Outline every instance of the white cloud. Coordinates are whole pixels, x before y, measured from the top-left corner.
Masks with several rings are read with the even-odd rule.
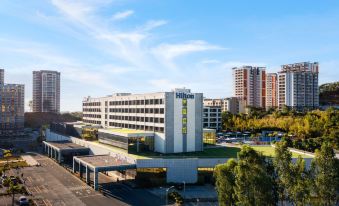
[[[177,69],[173,60],[177,57],[185,55],[192,53],[199,52],[215,50],[222,50],[226,49],[216,45],[213,45],[201,40],[192,40],[194,41],[183,42],[185,43],[171,44],[165,43],[158,46],[152,49],[152,53],[157,57],[159,61],[166,65],[168,67],[172,69]]]
[[[132,10],[125,10],[127,11],[119,12],[117,13],[112,16],[112,20],[121,20],[126,18],[134,14],[134,11]]]
[[[145,31],[149,31],[153,29],[167,24],[168,22],[164,20],[151,20],[147,22],[146,23],[146,24],[142,26],[140,30]]]
[[[173,59],[176,57],[194,52],[198,52],[212,50],[219,50],[224,49],[224,48],[214,45],[212,45],[204,41],[200,40],[192,40],[194,41],[189,41],[184,43],[174,44],[162,44],[157,47],[153,49],[154,53],[163,57],[166,59]]]

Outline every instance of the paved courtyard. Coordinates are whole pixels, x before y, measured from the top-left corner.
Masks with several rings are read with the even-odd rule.
[[[33,199],[38,206],[71,206],[100,205],[128,205],[116,199],[103,196],[101,193],[94,191],[91,187],[87,185],[50,159],[41,155],[37,155],[33,157],[42,165],[39,167],[29,167],[21,169],[21,171],[24,175],[25,184],[28,192],[32,194],[31,198]]]
[[[33,194],[29,198],[33,199],[38,206],[88,206],[125,205],[133,205],[152,206],[163,205],[163,200],[144,189],[135,189],[120,183],[113,182],[114,179],[100,173],[99,176],[99,188],[102,193],[96,191],[91,187],[87,185],[77,177],[58,164],[48,157],[39,154],[33,155],[32,156],[41,166],[28,167],[20,169],[20,173],[23,173],[23,177],[27,189],[30,194]]]

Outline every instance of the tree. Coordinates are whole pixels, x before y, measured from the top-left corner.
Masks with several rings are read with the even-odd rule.
[[[278,184],[279,198],[282,202],[288,200],[289,194],[288,196],[289,189],[293,183],[291,175],[292,175],[291,168],[292,153],[288,151],[288,143],[284,141],[280,142],[275,143],[275,154],[276,156],[274,160],[274,165],[278,176],[277,180]]]
[[[16,193],[20,193],[22,191],[22,187],[19,185],[14,185],[11,181],[9,188],[8,187],[7,192],[12,194],[12,206],[14,206],[14,198]]]
[[[237,198],[236,205],[248,206],[257,205],[276,205],[276,201],[274,191],[274,180],[268,172],[267,165],[265,158],[262,154],[257,152],[252,148],[246,145],[244,145],[238,155],[239,160],[234,170],[235,174],[235,194]]]
[[[237,164],[237,162],[233,159],[229,159],[226,164],[221,164],[216,166],[214,173],[216,189],[218,194],[219,205],[222,206],[231,206],[235,205],[236,201],[235,192],[234,193],[235,182],[235,178],[234,169]]]
[[[339,199],[338,195],[339,191],[339,170],[338,161],[335,157],[334,151],[333,150],[328,142],[324,142],[321,147],[321,150],[316,151],[315,157],[312,161],[312,173],[314,181],[314,192],[317,196],[320,205],[325,206],[336,205],[339,203]]]
[[[292,175],[291,177],[292,183],[289,188],[289,192],[290,198],[295,205],[300,206],[306,205],[309,203],[310,199],[310,190],[311,182],[310,178],[309,173],[306,169],[305,164],[305,160],[300,156],[299,156],[295,164],[292,165]]]

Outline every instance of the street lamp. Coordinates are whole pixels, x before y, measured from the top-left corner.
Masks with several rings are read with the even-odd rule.
[[[185,181],[183,181],[184,187],[184,201],[185,199],[185,189],[186,185]]]
[[[172,186],[167,189],[166,190],[166,205],[168,205],[168,193],[170,189],[174,188],[174,186]]]

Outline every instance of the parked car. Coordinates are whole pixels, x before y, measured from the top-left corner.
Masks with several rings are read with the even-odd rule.
[[[14,176],[10,176],[10,178],[11,182],[15,185],[18,183],[17,178]]]
[[[21,196],[19,199],[19,205],[22,206],[28,206],[29,204],[29,202],[26,196]]]

